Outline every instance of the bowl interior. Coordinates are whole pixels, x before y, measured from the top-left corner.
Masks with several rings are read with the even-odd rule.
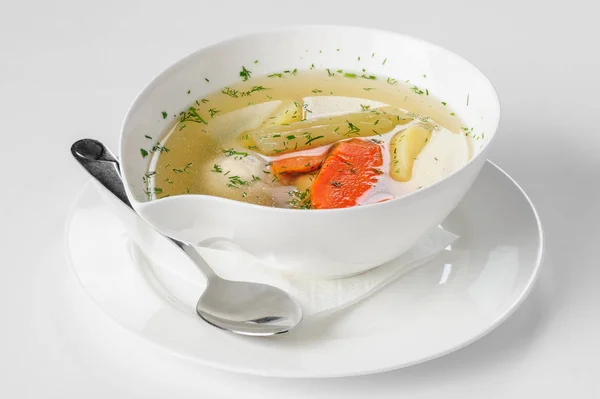
[[[499,118],[499,102],[493,86],[479,70],[462,58],[438,46],[418,39],[389,32],[363,28],[332,26],[307,26],[254,34],[229,40],[198,51],[181,60],[157,76],[139,95],[128,112],[121,133],[120,152],[123,174],[130,197],[139,202],[148,201],[143,180],[151,157],[142,157],[141,148],[149,149],[172,121],[174,116],[191,105],[198,98],[239,81],[239,71],[243,65],[252,70],[254,77],[288,69],[306,70],[313,66],[317,69],[341,69],[358,72],[364,68],[371,74],[410,82],[448,104],[479,139],[473,141],[474,159],[486,148],[494,136]],[[167,112],[167,118],[163,118],[162,112]],[[146,136],[153,137],[152,142]]]

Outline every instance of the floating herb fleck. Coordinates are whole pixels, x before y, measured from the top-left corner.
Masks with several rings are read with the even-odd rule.
[[[348,134],[354,134],[360,132],[360,128],[359,128],[355,125],[349,121],[347,119],[346,121],[348,125],[349,129],[347,133]]]
[[[211,118],[212,118],[218,113],[222,111],[212,108],[210,110],[209,108],[209,113]]]
[[[166,147],[159,145],[161,144],[157,142],[153,147],[151,151],[152,152],[169,152],[170,150]]]
[[[228,87],[226,87],[221,91],[222,93],[234,98],[238,98],[238,90],[235,90]]]
[[[248,185],[249,185],[249,182],[242,179],[238,176],[237,175],[235,176],[231,176],[228,178],[229,182],[227,185],[228,187],[235,188],[239,188],[239,186]]]
[[[306,145],[312,145],[311,143],[314,141],[326,137],[321,135],[322,136],[311,137],[310,133],[309,133],[307,134],[306,135],[307,140],[305,144]]]
[[[233,156],[237,156],[244,157],[248,156],[248,153],[246,152],[240,152],[236,151],[232,148],[228,149],[223,149],[222,152],[228,157]]]
[[[410,88],[410,90],[417,94],[421,95],[425,93],[416,86],[414,84],[413,87]]]
[[[169,114],[165,111],[162,111],[162,115],[163,119],[166,119],[168,115]]]
[[[180,115],[180,122],[190,122],[201,123],[207,125],[207,123],[198,113],[195,107],[189,107],[188,111],[186,112],[181,112]]]
[[[213,171],[211,172],[222,173],[223,169],[222,168],[219,164],[214,164],[212,169],[210,170]]]
[[[243,97],[245,96],[249,96],[253,93],[259,91],[269,90],[270,89],[263,87],[262,85],[260,86],[252,86],[249,91],[241,92],[241,96]]]
[[[473,131],[474,129],[473,127],[469,128],[465,127],[461,127],[461,129],[465,134],[465,136],[473,135]]]

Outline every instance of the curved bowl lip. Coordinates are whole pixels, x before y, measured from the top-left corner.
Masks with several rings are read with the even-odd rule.
[[[490,139],[483,146],[478,153],[463,166],[444,178],[423,188],[385,202],[364,205],[345,208],[323,209],[311,209],[310,214],[337,213],[356,212],[363,209],[369,209],[375,206],[382,207],[410,199],[417,198],[450,180],[471,165],[485,154],[496,137],[501,114],[501,105],[496,88],[486,75],[477,67],[462,56],[434,43],[412,36],[401,33],[371,27],[329,24],[302,24],[283,27],[276,27],[254,31],[245,34],[233,36],[196,50],[183,57],[154,76],[138,94],[128,109],[121,126],[119,140],[119,159],[123,159],[122,153],[124,132],[133,111],[142,101],[147,94],[158,85],[160,80],[165,77],[171,72],[179,68],[192,58],[210,49],[244,39],[263,36],[263,35],[310,29],[333,30],[337,29],[361,31],[404,38],[439,50],[457,58],[474,68],[481,76],[491,89],[494,95],[497,117],[494,123],[494,128],[490,135]],[[261,209],[266,212],[281,213],[301,212],[303,210],[271,207],[244,202],[226,198],[201,194],[186,194],[185,196],[208,199],[223,203],[233,202],[248,209]],[[131,202],[136,208],[145,206],[151,203],[177,201],[180,196],[167,197],[147,202],[138,202],[130,191],[128,182],[124,171],[122,175],[126,192]]]

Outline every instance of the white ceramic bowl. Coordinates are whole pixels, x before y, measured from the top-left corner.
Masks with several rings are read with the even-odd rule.
[[[362,272],[397,257],[411,247],[428,230],[439,223],[450,213],[470,187],[485,162],[489,146],[495,135],[500,114],[498,97],[489,80],[476,68],[464,59],[438,46],[404,35],[365,28],[334,26],[304,26],[253,34],[226,41],[198,51],[181,60],[157,76],[139,95],[131,107],[123,124],[120,145],[120,157],[128,196],[139,215],[160,232],[192,244],[215,238],[228,240],[270,265],[290,274],[319,278],[341,277]],[[321,210],[294,210],[265,207],[207,195],[181,195],[148,202],[142,178],[148,167],[148,158],[140,157],[140,148],[149,145],[145,135],[158,138],[170,122],[160,116],[163,110],[176,115],[197,98],[239,81],[239,71],[242,65],[251,66],[254,76],[295,68],[299,70],[308,69],[312,64],[319,69],[367,70],[373,74],[411,82],[443,100],[478,134],[485,132],[485,137],[476,143],[472,160],[458,171],[437,183],[400,198],[377,204],[343,209]]]

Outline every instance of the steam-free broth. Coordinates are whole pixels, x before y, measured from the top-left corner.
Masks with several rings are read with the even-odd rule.
[[[176,115],[170,127],[153,147],[141,153],[150,156],[149,172],[145,177],[149,199],[188,194],[207,194],[267,206],[304,209],[338,208],[369,204],[393,199],[438,181],[464,165],[471,157],[469,132],[448,106],[425,90],[394,79],[325,70],[298,71],[294,70],[246,80],[197,100],[186,110]],[[165,111],[163,117],[173,117],[172,112]]]

